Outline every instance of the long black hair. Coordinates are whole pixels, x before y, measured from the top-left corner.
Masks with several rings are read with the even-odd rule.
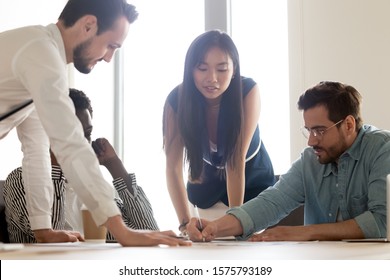
[[[217,47],[226,52],[233,61],[234,71],[233,77],[227,90],[223,93],[221,101],[221,107],[226,105],[229,111],[227,118],[219,120],[228,124],[225,134],[220,136],[225,140],[225,147],[222,158],[222,163],[233,162],[231,159],[234,155],[240,141],[243,118],[243,101],[239,59],[238,51],[233,41],[229,35],[218,30],[211,30],[200,35],[192,42],[186,54],[183,81],[179,89],[178,124],[186,151],[186,158],[189,164],[189,172],[192,180],[196,180],[201,177],[203,169],[203,144],[206,140],[208,144],[207,131],[205,105],[205,98],[196,87],[193,76],[193,72],[196,67],[204,61],[204,57],[210,48]]]

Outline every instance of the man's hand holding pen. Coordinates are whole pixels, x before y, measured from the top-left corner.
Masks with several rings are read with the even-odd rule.
[[[212,240],[216,237],[215,235],[217,231],[217,229],[214,223],[207,220],[201,219],[199,219],[195,217],[192,217],[187,227],[187,229],[188,235],[190,239],[191,240],[195,242],[208,242]],[[200,227],[199,221],[201,221],[202,230]]]

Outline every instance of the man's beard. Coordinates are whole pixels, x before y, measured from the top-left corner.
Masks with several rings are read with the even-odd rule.
[[[325,156],[320,157],[318,156],[317,158],[320,164],[326,164],[334,162],[338,162],[338,161],[340,157],[347,149],[348,148],[344,138],[340,140],[337,146],[332,146],[325,149],[318,146],[313,146],[313,149],[321,149],[325,155]]]
[[[82,43],[77,46],[76,47],[73,52],[73,63],[75,68],[80,72],[84,74],[87,74],[91,72],[92,68],[88,66],[89,62],[87,57],[86,56],[86,51],[91,44],[92,39],[90,39]]]
[[[338,154],[335,156],[332,152],[330,155],[329,150],[329,149],[325,150],[322,150],[325,152],[325,156],[319,157],[321,156],[317,156],[317,160],[318,160],[320,164],[326,164],[330,163],[337,162],[338,158],[339,158],[340,154]]]

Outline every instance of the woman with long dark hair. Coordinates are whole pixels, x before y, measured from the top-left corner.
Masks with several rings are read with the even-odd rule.
[[[186,55],[183,82],[172,91],[167,98],[164,109],[163,124],[164,148],[166,155],[166,173],[168,189],[180,223],[179,230],[184,231],[191,217],[192,206],[197,206],[203,216],[214,217],[222,215],[228,208],[240,205],[244,202],[256,196],[263,190],[274,183],[274,174],[271,161],[261,140],[258,123],[260,112],[260,95],[258,86],[251,78],[241,77],[240,70],[239,55],[235,44],[227,34],[218,30],[212,30],[199,35],[191,44]],[[184,153],[188,168],[188,181],[186,190],[183,177]],[[201,209],[208,209],[206,213]]]

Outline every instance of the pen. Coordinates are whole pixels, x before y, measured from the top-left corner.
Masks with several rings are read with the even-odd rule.
[[[201,232],[203,229],[202,223],[200,217],[197,205],[194,205],[194,210],[195,216],[197,219],[199,224],[199,228]]]

